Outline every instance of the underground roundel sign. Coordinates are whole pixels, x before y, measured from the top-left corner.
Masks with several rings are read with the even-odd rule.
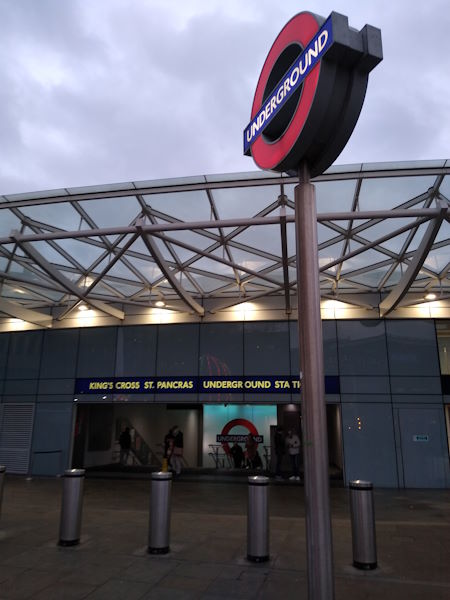
[[[381,31],[367,24],[361,31],[349,27],[347,17],[334,12],[326,19],[308,12],[303,12],[293,17],[284,27],[271,47],[262,69],[255,92],[251,113],[251,119],[244,131],[244,154],[251,155],[259,168],[283,172],[297,172],[300,163],[306,160],[312,177],[320,174],[332,164],[346,144],[357,122],[365,96],[369,73],[382,59]]]

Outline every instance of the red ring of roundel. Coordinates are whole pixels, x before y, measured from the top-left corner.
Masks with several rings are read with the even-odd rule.
[[[248,429],[250,434],[255,435],[259,435],[257,430],[254,424],[247,420],[242,418],[238,418],[230,421],[224,426],[222,430],[221,435],[227,435],[232,428],[236,426],[242,426]],[[222,445],[226,454],[230,454],[230,448],[228,442],[223,442]]]
[[[316,92],[320,71],[320,61],[307,76],[304,82],[301,97],[289,126],[280,138],[274,142],[268,142],[264,140],[263,135],[259,136],[252,146],[252,157],[259,167],[263,169],[274,169],[286,158],[300,135],[307,118]],[[256,89],[252,109],[251,116],[252,120],[262,105],[263,95],[268,79],[276,61],[287,46],[298,41],[304,49],[320,28],[314,16],[310,13],[305,12],[297,15],[288,22],[279,34],[269,52],[260,75]]]

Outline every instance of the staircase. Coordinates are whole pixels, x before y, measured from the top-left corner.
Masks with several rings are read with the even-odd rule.
[[[121,427],[130,427],[131,445],[129,456],[129,460],[131,458],[132,462],[132,466],[154,466],[161,467],[162,461],[147,443],[139,432],[129,420],[125,418],[120,418]]]

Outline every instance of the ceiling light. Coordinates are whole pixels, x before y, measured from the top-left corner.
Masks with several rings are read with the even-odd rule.
[[[85,304],[81,304],[78,306],[78,310],[83,311],[89,310],[88,309],[88,308]]]
[[[159,300],[155,302],[155,306],[158,307],[163,307],[165,306],[165,302],[161,300]]]
[[[437,294],[432,293],[428,293],[427,295],[426,293],[425,299],[428,300],[435,300],[437,296],[435,295]]]

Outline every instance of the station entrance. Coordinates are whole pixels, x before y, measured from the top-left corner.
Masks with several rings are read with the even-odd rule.
[[[275,472],[275,459],[273,449],[273,438],[276,426],[280,425],[286,434],[290,429],[301,434],[301,417],[299,404],[278,405],[236,404],[160,404],[116,402],[112,403],[77,403],[72,448],[72,468],[86,468],[88,474],[114,473],[126,474],[148,472],[161,469],[165,453],[165,437],[175,425],[183,434],[183,444],[182,469],[184,473],[195,472],[248,473],[248,469],[271,473]],[[343,471],[342,432],[340,406],[329,404],[327,408],[327,419],[330,477],[341,480]],[[246,445],[249,434],[256,439],[258,461],[248,462],[246,454]],[[242,450],[243,457],[239,467],[229,450],[236,443]],[[121,435],[125,430],[129,433],[129,448],[124,450],[121,446]],[[283,470],[288,476],[290,468],[287,452],[283,462]]]

